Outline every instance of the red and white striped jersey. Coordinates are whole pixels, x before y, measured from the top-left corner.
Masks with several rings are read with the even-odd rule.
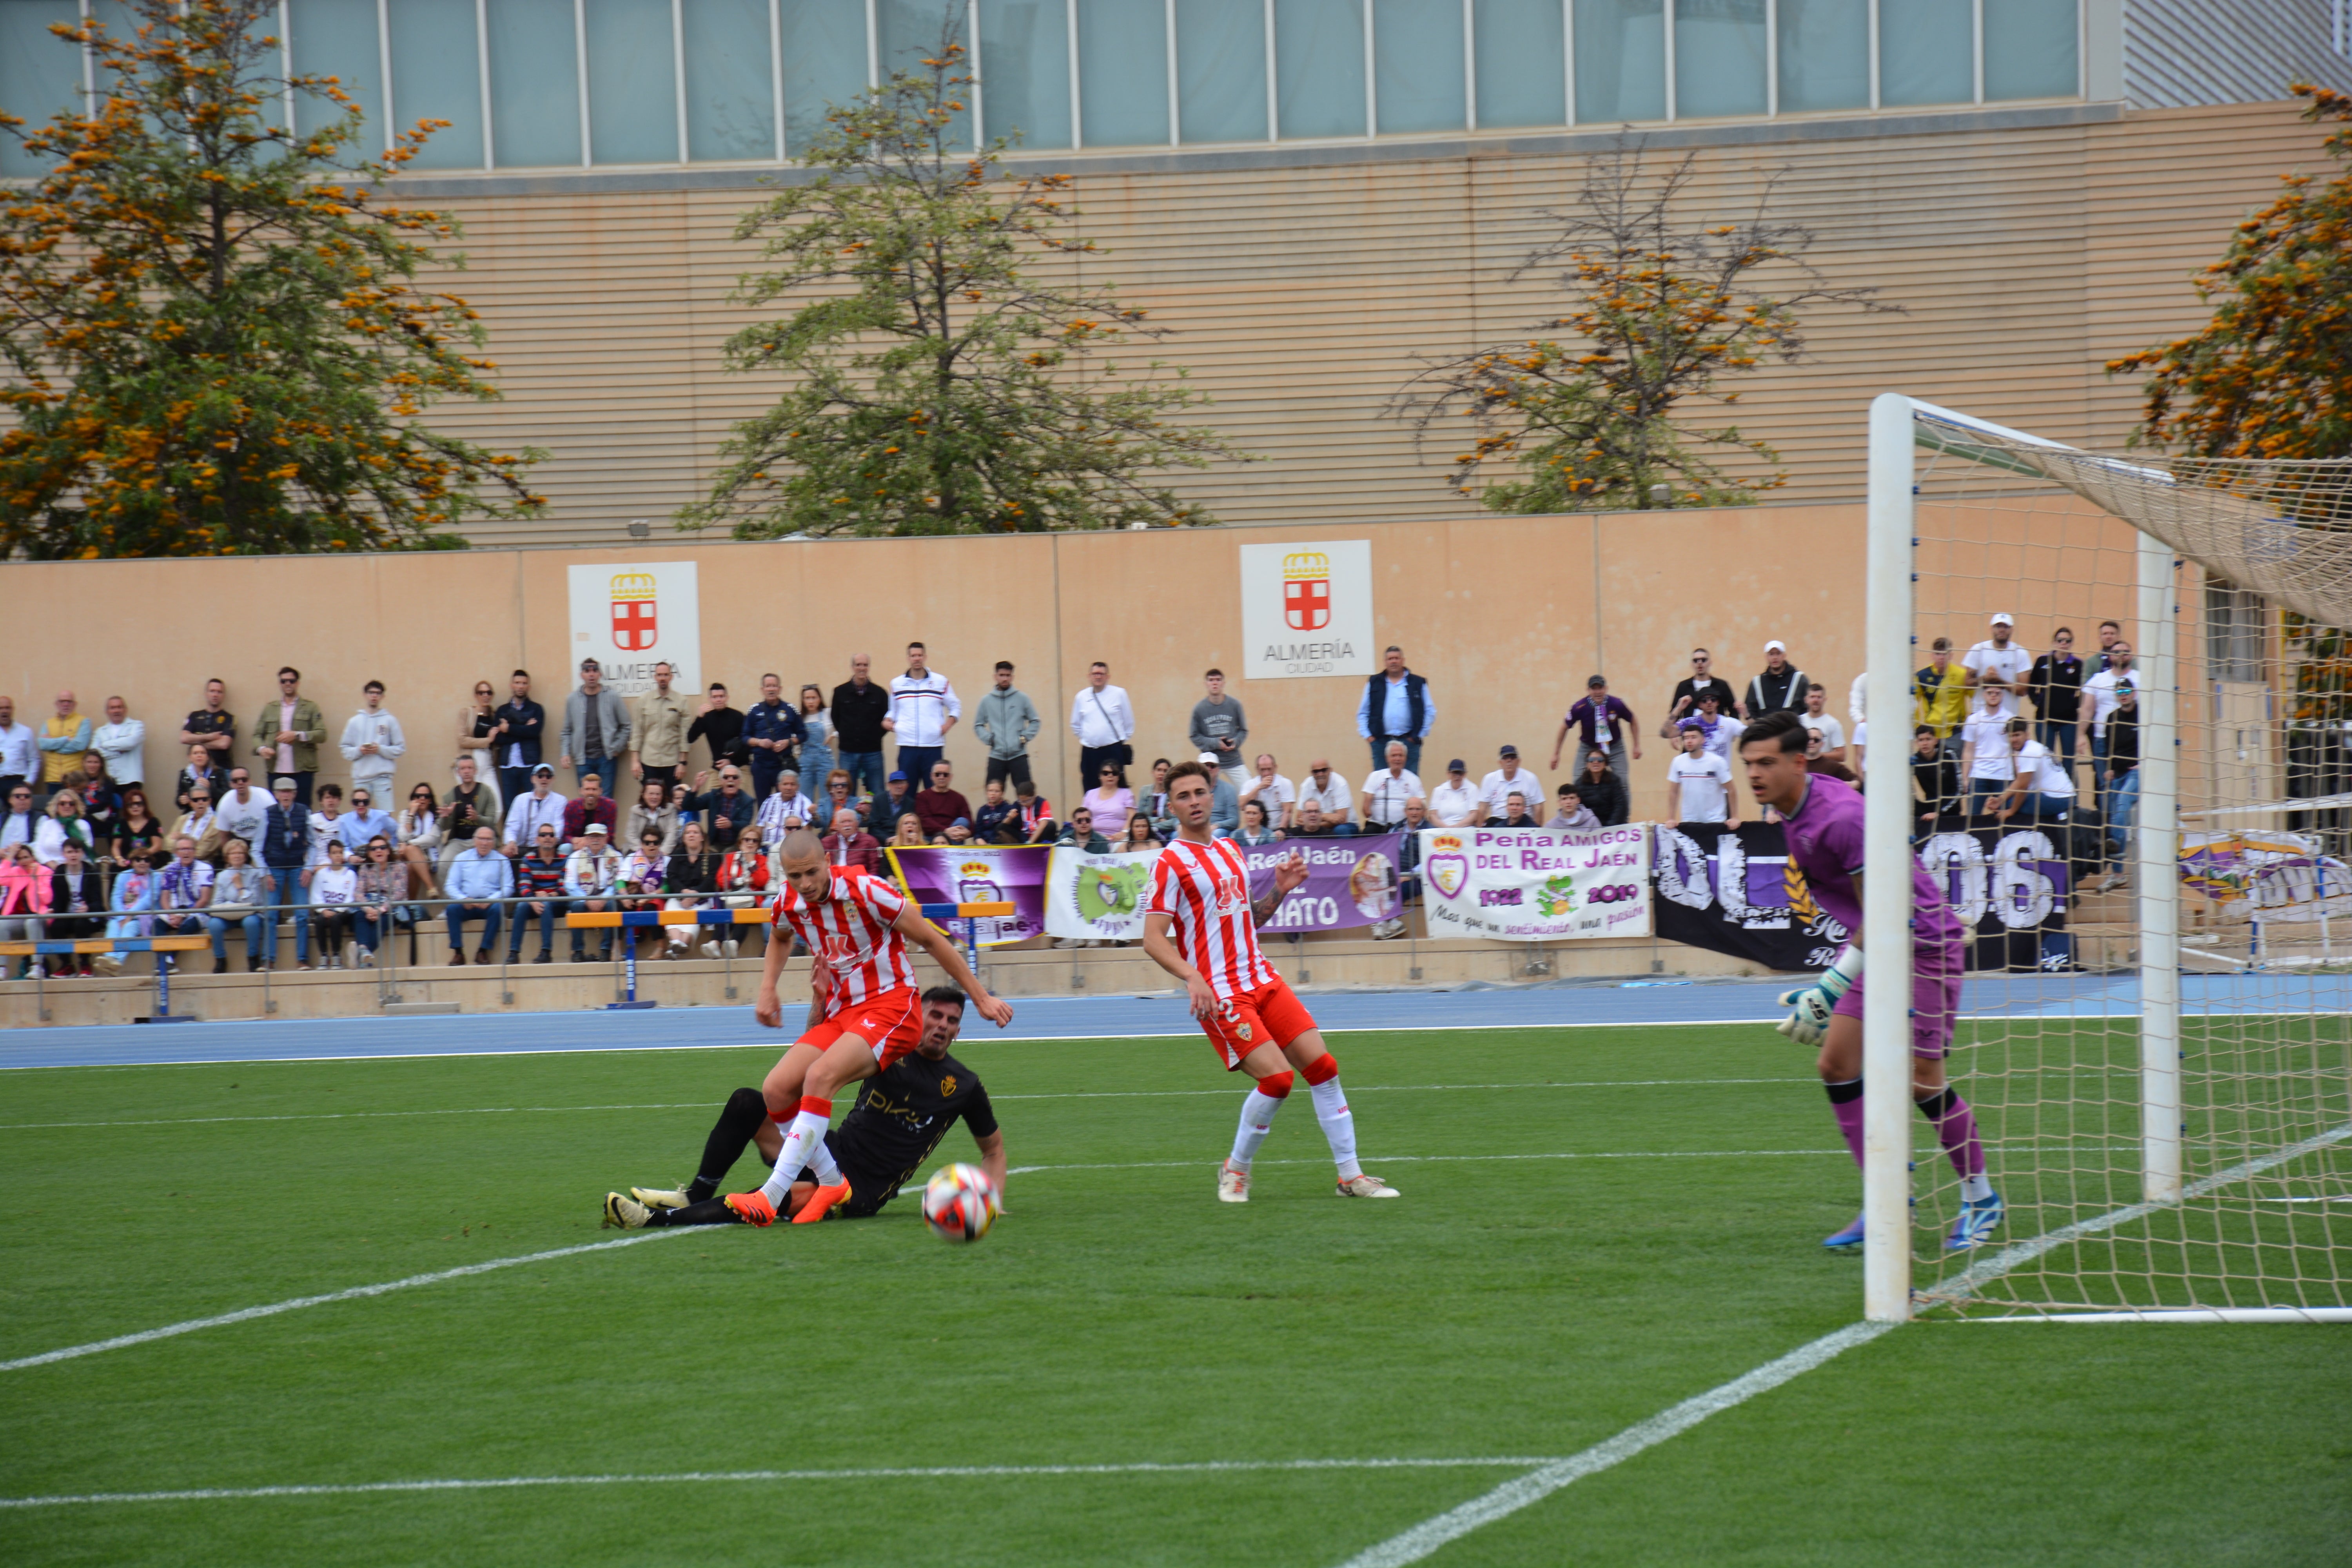
[[[902,939],[892,923],[908,900],[891,881],[851,868],[833,868],[828,897],[813,906],[786,885],[771,904],[772,922],[788,927],[826,968],[832,979],[825,1004],[828,1016],[862,1004],[895,988],[912,988],[917,981]]]
[[[1255,935],[1247,870],[1239,849],[1229,839],[1197,845],[1180,837],[1165,847],[1153,869],[1148,912],[1172,916],[1171,937],[1180,953],[1197,970],[1220,999],[1255,991],[1278,978],[1263,956]]]

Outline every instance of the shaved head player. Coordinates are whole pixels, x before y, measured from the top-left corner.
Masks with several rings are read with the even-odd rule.
[[[890,882],[851,868],[831,866],[817,834],[803,826],[786,833],[778,848],[784,888],[772,901],[772,919],[807,946],[814,960],[813,997],[805,1031],[766,1078],[761,1090],[767,1114],[783,1131],[774,1171],[759,1191],[728,1195],[725,1202],[750,1224],[770,1225],[786,1204],[794,1176],[805,1166],[818,1185],[791,1216],[793,1224],[814,1223],[851,1191],[825,1142],[834,1094],[848,1083],[872,1077],[916,1048],[922,1036],[923,1010],[905,944],[922,947],[988,1020],[1001,1027],[1010,1023],[1013,1009],[983,988],[952,942]],[[792,945],[780,931],[769,941],[754,1015],[765,1027],[782,1026],[778,984]]]
[[[1784,996],[1795,1008],[1781,1030],[1801,1043],[1820,1045],[1817,1065],[1839,1126],[1858,1164],[1863,1162],[1863,886],[1864,810],[1862,793],[1842,781],[1807,771],[1807,731],[1799,714],[1783,710],[1769,714],[1742,731],[1738,744],[1749,786],[1757,800],[1776,809],[1784,820],[1788,850],[1818,905],[1853,936],[1819,983]],[[1947,1242],[1954,1250],[1980,1245],[2002,1218],[2002,1202],[1988,1183],[1983,1150],[1971,1110],[1946,1079],[1945,1058],[1951,1044],[1965,959],[1963,929],[1931,875],[1915,862],[1912,868],[1910,973],[1894,969],[1880,972],[1880,984],[1909,984],[1912,1038],[1912,1095],[1918,1110],[1932,1124],[1963,1186],[1963,1208]],[[1825,1240],[1824,1246],[1840,1248],[1859,1245],[1864,1233],[1861,1216]]]
[[[1227,1070],[1245,1070],[1256,1083],[1244,1102],[1233,1152],[1220,1170],[1218,1194],[1221,1202],[1247,1202],[1251,1163],[1294,1083],[1293,1067],[1305,1077],[1337,1166],[1339,1196],[1395,1198],[1397,1190],[1360,1170],[1352,1119],[1337,1076],[1338,1068],[1308,1012],[1262,956],[1255,936],[1255,923],[1271,916],[1284,896],[1307,878],[1306,863],[1295,854],[1277,868],[1270,889],[1253,902],[1244,861],[1236,844],[1214,838],[1210,824],[1213,782],[1203,764],[1185,762],[1167,774],[1168,807],[1178,822],[1178,832],[1155,865],[1146,918],[1144,949],[1161,967],[1184,984],[1189,1003]]]

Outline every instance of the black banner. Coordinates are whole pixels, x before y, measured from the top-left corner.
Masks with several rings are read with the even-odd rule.
[[[1729,832],[1717,824],[1653,827],[1654,927],[1658,937],[1790,972],[1825,969],[1849,937],[1843,925],[1815,906],[1801,873],[1788,859],[1784,835],[1780,826],[1750,823]],[[2072,942],[2065,931],[2066,895],[2074,883],[2062,826],[2046,827],[1958,829],[1931,836],[1916,847],[1918,858],[1943,883],[1947,898],[1973,933],[1967,962],[1969,969],[2071,968]]]

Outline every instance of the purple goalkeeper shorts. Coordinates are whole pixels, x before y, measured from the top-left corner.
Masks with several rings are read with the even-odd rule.
[[[1911,998],[1912,1052],[1917,1058],[1941,1060],[1947,1054],[1952,1042],[1965,961],[1960,946],[1936,944],[1914,949]],[[1833,1006],[1832,1015],[1863,1020],[1864,988],[1870,975],[1866,973],[1853,984]]]

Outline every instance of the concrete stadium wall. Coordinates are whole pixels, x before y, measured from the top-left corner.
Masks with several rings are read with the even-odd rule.
[[[1237,549],[1264,541],[1370,540],[1379,641],[1398,643],[1432,683],[1440,715],[1422,771],[1433,785],[1452,754],[1483,775],[1508,741],[1549,787],[1551,737],[1591,672],[1602,671],[1644,724],[1644,759],[1633,768],[1635,816],[1662,815],[1666,750],[1654,732],[1694,643],[1711,647],[1720,674],[1743,688],[1771,637],[1831,692],[1830,710],[1843,719],[1848,684],[1861,668],[1864,535],[1861,506],[1794,507],[1311,525],[1282,531],[1218,530],[917,540],[641,545],[632,550],[500,550],[339,557],[7,563],[0,566],[0,688],[36,725],[64,687],[94,716],[118,692],[149,726],[148,777],[167,782],[184,756],[172,739],[208,676],[223,678],[242,728],[274,697],[274,670],[290,662],[337,730],[369,678],[383,679],[410,741],[399,784],[449,779],[461,710],[478,678],[503,691],[510,668],[530,668],[553,721],[572,681],[566,568],[577,563],[698,562],[704,669],[749,706],[762,671],[831,685],[846,679],[852,653],[871,653],[877,679],[897,672],[904,643],[920,637],[971,710],[998,658],[1012,658],[1046,724],[1032,753],[1045,794],[1067,809],[1078,756],[1066,715],[1090,660],[1105,658],[1136,703],[1139,761],[1188,755],[1184,729],[1207,667],[1223,667],[1250,719],[1252,751],[1271,751],[1294,780],[1318,754],[1359,786],[1370,761],[1352,727],[1360,679],[1243,679]],[[1924,633],[1976,641],[1993,610],[2012,610],[2030,647],[2063,617],[2085,635],[2103,615],[2131,621],[2128,580],[2130,531],[2079,502],[2050,498],[2036,511],[1922,510],[1929,534],[1983,537],[1981,549],[1937,554],[1954,574],[1923,589]],[[983,755],[965,723],[946,748],[965,792],[977,799]],[[322,778],[349,778],[339,753],[322,760]]]

